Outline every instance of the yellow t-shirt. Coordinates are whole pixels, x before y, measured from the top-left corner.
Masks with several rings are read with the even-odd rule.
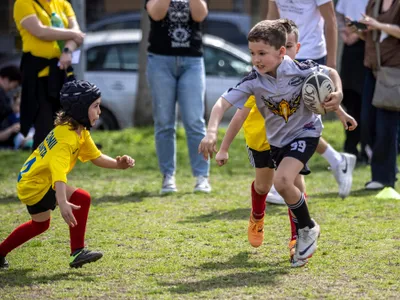
[[[67,182],[67,175],[73,168],[76,163],[77,159],[84,162],[98,158],[101,154],[94,143],[88,130],[83,130],[80,137],[74,130],[71,130],[69,125],[59,125],[54,128],[34,152],[28,157],[21,170],[18,177],[17,190],[18,198],[24,203],[28,205],[33,205],[40,201],[46,193],[51,185],[54,190],[54,185],[56,181]]]
[[[259,152],[263,151],[270,150],[270,146],[268,142],[266,134],[265,121],[263,117],[257,108],[256,103],[255,97],[253,95],[249,97],[244,106],[251,109],[251,110],[243,125],[244,133],[247,146]]]
[[[22,39],[23,52],[31,52],[32,55],[48,59],[60,57],[61,51],[56,41],[47,41],[39,39],[27,31],[21,24],[28,16],[36,15],[43,25],[50,27],[51,25],[50,15],[54,12],[62,19],[65,28],[68,28],[69,18],[75,18],[75,14],[70,3],[65,0],[52,0],[49,2],[45,0],[38,0],[42,6],[47,11],[45,11],[33,0],[16,0],[14,6],[14,20]],[[49,68],[45,68],[37,75],[40,77],[47,76],[49,72]]]

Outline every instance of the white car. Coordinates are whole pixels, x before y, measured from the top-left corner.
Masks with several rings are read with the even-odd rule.
[[[87,66],[85,73],[85,79],[96,84],[102,92],[102,112],[100,122],[96,127],[100,129],[117,129],[133,126],[133,119],[137,89],[138,77],[138,68],[139,44],[141,40],[141,30],[128,30],[108,31],[88,33],[85,39],[84,48],[86,52]],[[204,34],[203,40],[204,44],[204,55],[206,74],[206,116],[208,117],[215,102],[225,90],[236,85],[244,75],[251,71],[251,58],[249,54],[220,38]],[[230,119],[236,110],[232,108],[226,113],[226,119]]]

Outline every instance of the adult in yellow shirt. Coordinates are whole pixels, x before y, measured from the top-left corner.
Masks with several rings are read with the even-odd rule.
[[[88,263],[96,261],[102,257],[102,253],[85,249],[84,242],[87,221],[91,200],[90,194],[85,190],[67,185],[67,175],[74,167],[78,159],[83,162],[90,161],[97,166],[105,168],[126,169],[134,166],[135,161],[127,155],[119,156],[115,159],[103,154],[98,150],[91,137],[89,130],[99,118],[100,113],[101,93],[96,86],[86,81],[72,81],[66,83],[61,90],[61,100],[62,110],[58,114],[55,122],[56,126],[33,153],[29,156],[19,173],[17,187],[18,197],[27,207],[31,220],[18,226],[0,245],[0,268],[8,268],[8,263],[5,257],[12,250],[45,231],[49,228],[51,212],[58,204],[62,217],[69,226],[70,236],[70,267],[76,268]]]
[[[69,2],[65,0],[16,0],[14,6],[14,20],[22,39],[22,46],[23,54],[21,62],[21,69],[23,74],[21,106],[21,133],[26,136],[33,124],[35,131],[33,150],[38,146],[52,129],[56,112],[60,109],[59,92],[67,76],[72,72],[71,63],[73,51],[82,44],[85,35],[80,30],[73,10]]]

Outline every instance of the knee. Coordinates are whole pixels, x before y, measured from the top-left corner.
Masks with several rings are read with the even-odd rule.
[[[275,178],[274,183],[275,188],[279,194],[283,196],[285,194],[290,183],[290,182],[289,178],[284,175]]]
[[[254,184],[254,188],[257,193],[261,195],[267,194],[270,190],[271,188],[271,184],[263,183],[260,184],[260,183],[255,182]]]
[[[32,220],[32,225],[36,228],[37,232],[39,232],[41,233],[49,229],[50,225],[50,218],[46,220],[41,222],[36,221]]]
[[[69,201],[74,204],[76,205],[83,206],[90,206],[91,201],[91,197],[89,193],[85,190],[81,189],[77,189],[71,196],[70,200]]]

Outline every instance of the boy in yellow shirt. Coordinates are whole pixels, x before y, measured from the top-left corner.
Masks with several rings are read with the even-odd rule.
[[[112,158],[100,152],[95,145],[90,135],[89,130],[99,118],[100,112],[101,94],[99,89],[94,85],[86,81],[73,81],[65,83],[61,91],[61,100],[62,110],[58,114],[55,122],[56,126],[39,146],[28,158],[24,164],[18,176],[17,191],[18,197],[27,207],[31,220],[18,226],[0,245],[0,268],[8,268],[8,263],[5,257],[8,253],[25,242],[47,230],[50,225],[51,212],[58,204],[62,217],[69,226],[71,251],[70,260],[70,267],[76,268],[88,263],[96,261],[102,257],[102,253],[88,250],[84,248],[84,239],[91,198],[87,191],[67,185],[67,175],[74,167],[78,159],[83,162],[90,161],[97,166],[105,168],[124,169],[134,167],[135,161],[129,156],[125,155],[121,157]]]

